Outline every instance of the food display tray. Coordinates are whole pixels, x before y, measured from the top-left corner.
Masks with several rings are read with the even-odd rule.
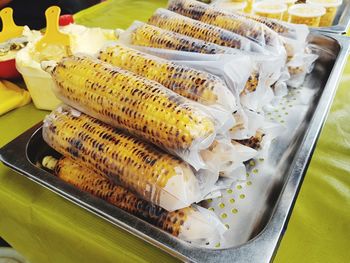
[[[348,38],[334,34],[313,32],[310,36],[310,42],[318,47],[319,57],[312,72],[306,77],[305,84],[314,89],[316,94],[307,106],[307,111],[289,144],[274,142],[269,149],[278,157],[275,164],[276,172],[280,174],[272,183],[266,199],[261,205],[258,219],[244,230],[246,238],[240,243],[222,248],[206,248],[186,243],[151,225],[109,204],[102,200],[81,191],[53,176],[50,172],[40,168],[40,162],[45,155],[58,155],[43,140],[41,133],[41,122],[15,139],[0,150],[0,158],[3,163],[24,176],[34,181],[98,216],[152,244],[184,261],[195,262],[268,262],[272,260],[285,231],[291,213],[319,135],[331,105],[349,50],[349,42]],[[256,206],[248,209],[258,209]]]
[[[339,34],[345,34],[347,31],[350,25],[350,0],[343,0],[343,1],[342,5],[338,7],[336,15],[332,26],[328,27],[311,28],[313,29],[311,30],[317,30],[317,31],[334,33]]]

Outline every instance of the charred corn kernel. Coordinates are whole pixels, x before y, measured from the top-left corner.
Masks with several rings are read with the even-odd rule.
[[[234,140],[238,142],[240,142],[239,143],[251,148],[257,150],[261,149],[261,145],[263,138],[266,135],[260,130],[258,130],[255,135],[250,137],[250,138],[242,140]]]
[[[191,0],[171,0],[168,5],[168,9],[177,13],[196,20],[216,26],[217,26],[235,33],[262,44],[265,45],[274,45],[278,44],[278,38],[275,32],[260,23],[253,20],[243,18],[231,12],[229,13],[217,7],[212,6],[201,3],[197,1]]]
[[[235,99],[233,95],[228,89],[225,83],[220,78],[209,73],[171,62],[136,50],[119,44],[115,44],[106,48],[100,52],[99,59],[121,68],[127,70],[144,77],[158,82],[166,87],[183,96],[206,105],[220,105],[231,112],[235,109]]]
[[[96,59],[82,56],[73,56],[62,59],[58,64],[51,66],[44,66],[52,75],[57,87],[57,92],[63,101],[78,109],[118,128],[125,130],[172,152],[177,154],[183,151],[187,151],[198,142],[215,137],[215,130],[214,123],[211,117],[201,110],[194,103],[164,87],[160,84]]]
[[[251,48],[251,44],[248,39],[245,38],[227,30],[198,21],[178,14],[164,9],[158,9],[154,14],[149,20],[148,23],[161,28],[183,34],[188,36],[217,44],[223,46],[239,49],[250,50]]]
[[[44,122],[43,131],[43,138],[50,146],[63,155],[81,163],[85,166],[138,194],[140,197],[159,205],[168,210],[173,210],[187,206],[194,202],[199,198],[200,194],[198,182],[192,170],[189,165],[179,159],[168,154],[149,144],[125,134],[120,131],[89,116],[79,112],[67,106],[57,109],[47,116]]]
[[[208,42],[190,37],[167,30],[162,29],[158,27],[142,23],[137,21],[132,25],[131,29],[131,33],[130,44],[149,47],[175,50],[208,54],[222,54],[226,53],[227,49],[221,46]]]

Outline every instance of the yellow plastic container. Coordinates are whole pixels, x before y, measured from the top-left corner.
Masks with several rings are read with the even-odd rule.
[[[320,19],[326,12],[325,8],[319,5],[309,4],[297,4],[292,6],[291,6],[288,11],[289,15],[289,22],[297,24],[304,24],[313,27],[318,27],[320,23]]]
[[[281,20],[285,11],[287,11],[287,6],[285,3],[276,1],[272,1],[268,0],[270,1],[264,1],[255,3],[253,6],[253,10],[254,14],[268,18]]]
[[[288,9],[295,4],[298,0],[285,0],[283,1],[287,6],[287,10],[284,12],[282,20],[284,21],[288,21],[289,18]]]
[[[217,7],[226,10],[224,11],[243,12],[247,5],[247,2],[245,1],[223,1],[225,2],[221,2],[215,5]]]
[[[28,65],[23,65],[21,60],[17,58],[16,63],[17,69],[22,75],[28,90],[32,98],[34,104],[36,108],[46,110],[52,110],[56,108],[61,102],[61,101],[57,99],[53,92],[54,82],[49,74],[41,69],[35,66],[32,67]]]
[[[342,0],[307,0],[307,3],[314,4],[322,6],[326,9],[326,13],[321,17],[319,25],[321,27],[325,27],[332,26],[333,24],[334,19],[336,15],[338,7],[341,6],[342,2]]]

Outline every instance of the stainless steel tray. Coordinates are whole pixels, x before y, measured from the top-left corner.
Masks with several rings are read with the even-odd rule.
[[[343,2],[341,6],[339,6],[337,11],[336,16],[333,22],[333,25],[329,27],[325,27],[313,28],[311,29],[317,31],[334,33],[339,34],[345,34],[347,31],[350,25],[350,0],[343,0]]]
[[[5,146],[0,151],[0,160],[6,165],[23,175],[93,213],[173,255],[184,261],[203,262],[267,262],[272,260],[279,243],[286,229],[289,218],[309,163],[316,142],[332,102],[343,67],[346,61],[349,48],[348,38],[332,34],[319,34],[313,33],[310,38],[311,42],[320,48],[320,56],[313,71],[307,78],[305,83],[311,85],[317,92],[315,97],[308,107],[307,113],[301,123],[294,138],[289,143],[279,147],[276,155],[278,155],[276,166],[280,177],[273,183],[259,220],[255,222],[253,227],[246,229],[248,236],[246,240],[238,245],[222,249],[209,249],[188,244],[117,208],[101,200],[79,190],[61,181],[36,165],[47,154],[58,155],[44,143],[41,134],[40,123],[27,131]]]

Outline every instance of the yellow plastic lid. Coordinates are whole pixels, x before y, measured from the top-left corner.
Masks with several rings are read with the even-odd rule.
[[[270,0],[266,1],[258,2],[253,5],[253,9],[255,12],[266,13],[274,14],[278,13],[282,13],[286,11],[288,7],[287,6],[285,3],[281,2],[271,1]]]
[[[325,8],[323,6],[312,4],[297,4],[292,6],[288,9],[288,13],[291,15],[293,15],[301,17],[318,17],[323,16],[326,12]]]
[[[313,4],[317,4],[327,8],[328,7],[337,7],[341,5],[343,1],[341,0],[307,0],[307,3]]]

